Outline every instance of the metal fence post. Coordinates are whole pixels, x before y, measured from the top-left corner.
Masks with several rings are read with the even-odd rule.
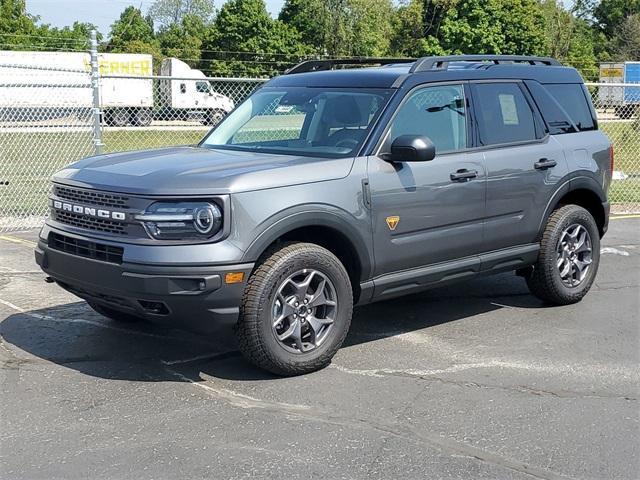
[[[93,141],[95,154],[102,154],[104,145],[102,141],[102,134],[101,123],[102,113],[100,107],[100,78],[97,47],[98,47],[96,30],[92,30],[90,35],[91,73],[91,83],[93,94]]]

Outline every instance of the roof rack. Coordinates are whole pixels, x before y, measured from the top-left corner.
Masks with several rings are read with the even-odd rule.
[[[495,64],[516,63],[527,63],[531,65],[559,66],[563,65],[555,59],[548,57],[529,56],[519,55],[481,55],[460,55],[424,57],[417,60],[411,68],[410,73],[434,70],[446,70],[451,62],[491,62]]]
[[[334,59],[314,60],[310,60],[304,61],[287,70],[284,74],[292,74],[331,70],[336,66],[343,65],[386,65],[402,63],[408,63],[415,62],[416,58],[382,58],[360,57],[353,58]]]

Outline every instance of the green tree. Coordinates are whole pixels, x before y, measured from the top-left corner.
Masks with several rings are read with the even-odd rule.
[[[156,41],[154,34],[153,24],[150,18],[145,18],[140,10],[130,5],[123,11],[118,20],[113,23],[111,27],[109,46],[110,51],[126,52],[128,44],[135,41],[150,45],[156,45]]]
[[[587,14],[576,14],[573,9],[586,7],[574,5],[571,11],[565,9],[559,0],[543,0],[542,5],[545,23],[545,36],[547,40],[547,54],[579,69],[585,78],[592,79],[598,79],[598,69],[594,45],[597,33],[584,18]]]
[[[107,51],[119,53],[139,53],[152,54],[157,72],[162,58],[159,43],[155,37],[151,18],[143,16],[141,11],[135,7],[129,6],[123,11],[118,20],[113,23],[111,27],[110,38],[107,44]]]
[[[268,13],[263,0],[229,0],[220,10],[210,34],[203,42],[203,61],[208,71],[215,75],[222,74],[247,75],[271,75],[284,69],[288,65],[295,62],[309,51],[303,44],[299,33],[295,29],[281,21],[273,20]]]
[[[162,53],[166,56],[179,58],[187,62],[193,67],[197,66],[200,60],[203,40],[210,35],[209,30],[213,28],[211,25],[206,25],[202,18],[196,15],[185,15],[179,23],[175,23],[161,29],[157,36]]]
[[[425,10],[425,24],[427,45],[435,54],[444,53],[461,54],[470,53],[513,54],[545,54],[547,49],[544,20],[540,3],[536,0],[435,0],[427,3]]]
[[[197,17],[205,24],[211,22],[214,16],[215,8],[213,0],[155,0],[149,9],[149,15],[158,25],[166,27],[173,25],[182,23],[186,17]]]
[[[640,59],[640,14],[633,14],[628,17],[621,23],[612,40],[613,52],[616,58],[623,61],[630,60],[636,60]]]
[[[1,49],[24,50],[54,50],[58,51],[71,50],[86,50],[88,46],[90,31],[97,28],[90,23],[75,22],[71,27],[67,26],[62,28],[52,27],[47,24],[38,24],[39,17],[27,14],[24,0],[0,0],[0,37]],[[102,38],[98,32],[98,40]]]
[[[379,56],[388,54],[391,34],[391,21],[393,10],[391,0],[286,0],[278,19],[294,27],[301,34],[303,43],[314,46],[315,53],[322,55],[339,56]]]
[[[0,41],[3,45],[3,48],[16,49],[22,49],[30,43],[36,35],[37,29],[35,25],[37,18],[31,15],[27,14],[24,0],[0,0]]]
[[[392,31],[390,41],[390,50],[392,55],[397,56],[418,57],[433,54],[444,54],[445,52],[439,45],[437,40],[440,24],[443,18],[444,5],[440,4],[428,9],[425,0],[405,0],[396,9],[392,18]],[[428,31],[432,32],[428,40],[425,36]]]
[[[593,9],[593,15],[597,24],[602,30],[608,38],[612,38],[616,33],[618,29],[627,18],[635,14],[640,14],[640,0],[603,0]]]

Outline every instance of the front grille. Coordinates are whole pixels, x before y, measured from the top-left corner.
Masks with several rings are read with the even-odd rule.
[[[111,193],[66,187],[54,185],[54,194],[59,198],[69,201],[82,204],[109,207],[114,207],[120,209],[129,209],[129,197]]]
[[[57,210],[52,210],[51,214],[53,219],[54,220],[64,224],[80,228],[103,232],[118,235],[128,235],[126,224],[106,219],[98,218],[72,212]]]
[[[77,239],[52,232],[49,236],[49,247],[53,249],[68,253],[73,255],[116,264],[122,264],[123,258],[123,248],[119,247],[115,247],[98,243]]]

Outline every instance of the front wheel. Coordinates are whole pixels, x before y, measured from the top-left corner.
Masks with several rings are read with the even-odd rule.
[[[596,222],[588,211],[576,205],[566,205],[556,210],[551,214],[541,240],[539,256],[531,274],[526,278],[529,289],[537,297],[549,303],[557,305],[565,305],[578,302],[587,294],[593,283],[599,266],[600,250],[600,237]]]
[[[227,113],[223,110],[219,109],[214,109],[213,111],[205,113],[204,124],[208,126],[215,126],[225,117]]]
[[[329,251],[317,245],[308,243],[287,243],[271,250],[266,254],[249,279],[244,293],[237,330],[239,347],[245,357],[255,365],[276,374],[288,376],[304,374],[320,369],[328,365],[346,337],[350,325],[353,307],[353,294],[349,277],[342,263]]]

